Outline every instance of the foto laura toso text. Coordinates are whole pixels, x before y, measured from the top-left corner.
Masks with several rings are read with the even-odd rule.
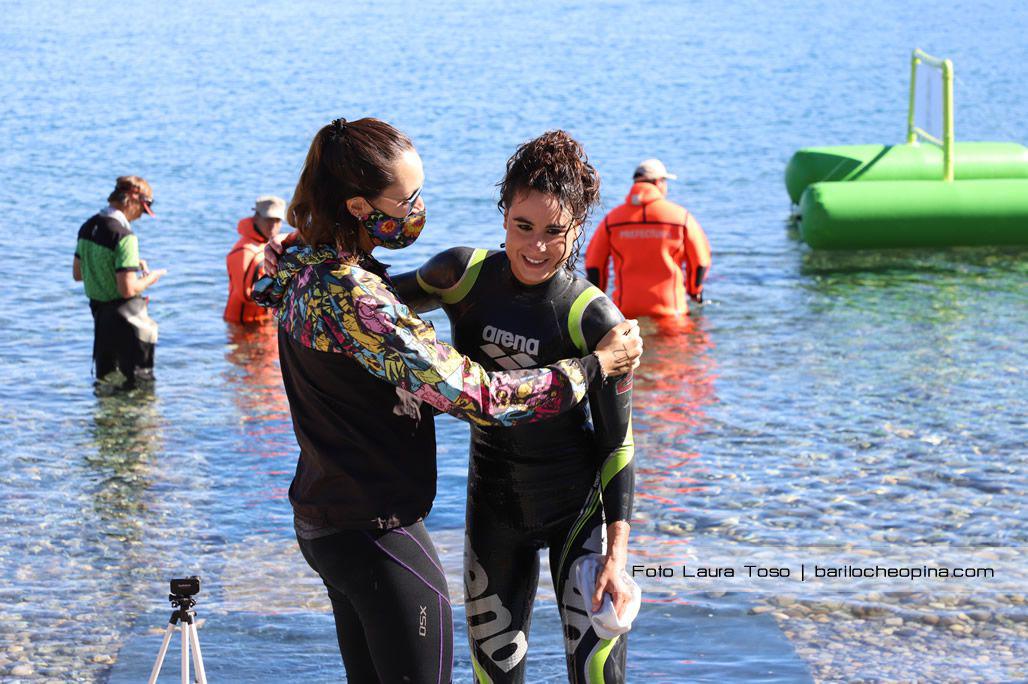
[[[656,579],[678,577],[694,579],[748,578],[767,579],[838,579],[856,578],[861,579],[995,579],[995,568],[985,567],[947,567],[921,566],[843,565],[833,566],[801,563],[795,568],[780,566],[765,566],[757,564],[744,564],[740,566],[691,567],[687,566],[633,565],[630,570],[633,577]]]

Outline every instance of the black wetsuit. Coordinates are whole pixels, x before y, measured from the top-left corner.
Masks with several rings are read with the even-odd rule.
[[[602,641],[591,628],[583,602],[569,580],[575,560],[586,554],[604,552],[604,524],[631,518],[634,481],[631,404],[632,376],[610,380],[590,392],[589,401],[553,420],[513,427],[472,427],[465,555],[465,608],[476,676],[479,682],[523,682],[532,606],[538,582],[540,548],[549,547],[551,572],[563,626],[570,681],[586,683],[588,671],[602,669],[604,682],[624,681],[626,638]],[[539,367],[557,359],[588,353],[623,317],[610,300],[589,282],[562,270],[543,285],[525,286],[512,275],[506,253],[455,247],[434,257],[417,272],[394,279],[402,298],[419,311],[442,306],[451,320],[455,348],[491,370]]]

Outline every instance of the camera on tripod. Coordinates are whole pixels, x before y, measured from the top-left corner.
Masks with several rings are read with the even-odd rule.
[[[184,598],[192,596],[200,592],[200,577],[196,576],[192,576],[187,578],[175,579],[170,579],[170,591],[172,595],[177,598]]]
[[[183,684],[189,681],[190,650],[192,650],[192,661],[196,671],[196,683],[207,684],[195,619],[195,611],[191,609],[197,604],[193,596],[200,592],[200,577],[193,576],[185,578],[170,579],[170,593],[168,598],[174,609],[168,623],[160,649],[147,684],[155,684],[161,670],[173,633],[180,630],[182,638],[182,680]]]

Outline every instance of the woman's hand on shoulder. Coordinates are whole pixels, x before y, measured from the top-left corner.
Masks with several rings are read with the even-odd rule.
[[[639,332],[639,326],[637,320],[629,319],[617,324],[601,339],[594,352],[599,360],[605,376],[614,376],[623,375],[633,370],[639,366],[643,348],[643,342]]]
[[[299,235],[297,231],[284,234],[278,234],[268,241],[264,248],[264,270],[267,276],[273,277],[277,271],[278,263],[278,259],[287,248],[296,244],[299,239]]]

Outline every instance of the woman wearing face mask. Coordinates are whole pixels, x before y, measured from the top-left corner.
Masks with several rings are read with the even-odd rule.
[[[472,424],[465,555],[465,608],[474,667],[479,682],[523,682],[532,605],[538,580],[540,549],[549,547],[551,573],[563,627],[570,681],[624,682],[626,637],[598,634],[584,611],[586,600],[599,610],[602,594],[610,594],[617,614],[623,615],[631,595],[621,576],[625,568],[634,482],[631,412],[632,379],[630,375],[590,387],[589,401],[551,421],[519,426]],[[583,224],[599,199],[599,177],[578,142],[562,131],[552,131],[522,145],[508,162],[498,205],[504,216],[504,252],[460,247],[441,252],[414,273],[398,276],[395,283],[407,302],[420,312],[442,306],[451,320],[455,347],[491,371],[542,366],[564,357],[588,353],[624,319],[610,299],[573,271]],[[576,595],[576,560],[603,553],[592,596]]]
[[[376,247],[400,248],[416,240],[425,223],[422,163],[409,138],[388,124],[373,118],[350,122],[340,119],[322,128],[313,140],[287,215],[303,243],[278,259],[276,275],[259,281],[254,300],[277,309],[280,364],[301,455],[290,491],[299,546],[306,560],[324,581],[332,604],[341,654],[350,682],[449,682],[452,656],[452,621],[444,574],[423,524],[435,494],[434,410],[444,411],[478,425],[512,426],[552,417],[571,409],[606,375],[629,372],[642,349],[635,325],[627,323],[615,329],[593,353],[576,354],[540,369],[490,373],[436,338],[434,330],[401,302],[383,266],[370,255]]]

